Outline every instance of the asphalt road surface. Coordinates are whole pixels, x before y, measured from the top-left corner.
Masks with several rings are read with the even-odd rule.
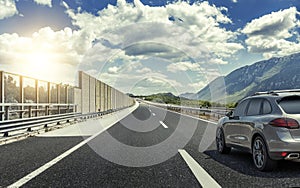
[[[106,130],[91,137],[33,137],[20,141],[0,146],[0,186],[6,187],[22,180],[20,185],[24,187],[219,187],[266,187],[300,187],[300,163],[295,163],[284,161],[280,162],[277,171],[264,173],[256,170],[253,165],[250,154],[234,150],[230,155],[221,155],[216,152],[214,140],[216,124],[212,123],[151,106],[141,104],[135,111]],[[73,150],[61,157],[69,148]],[[44,165],[50,161],[52,165]],[[37,174],[36,169],[40,170]]]

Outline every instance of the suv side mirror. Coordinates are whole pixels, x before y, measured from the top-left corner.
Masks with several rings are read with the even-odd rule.
[[[230,118],[231,116],[232,118],[233,112],[234,111],[230,111],[225,114],[225,115]]]
[[[226,115],[229,119],[238,120],[239,120],[239,116],[235,116],[233,115],[233,111],[230,111],[226,113]]]

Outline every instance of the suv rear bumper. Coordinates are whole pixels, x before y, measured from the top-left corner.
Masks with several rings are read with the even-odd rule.
[[[287,159],[287,155],[295,153],[300,154],[300,141],[299,141],[292,140],[288,142],[280,141],[270,141],[269,144],[269,155],[271,159],[276,160],[281,160],[283,159],[290,160],[292,159]],[[283,156],[282,155],[283,152],[286,152],[287,154]],[[299,160],[300,162],[300,159]]]

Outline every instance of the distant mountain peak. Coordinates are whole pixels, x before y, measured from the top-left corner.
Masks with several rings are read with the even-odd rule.
[[[212,81],[205,87],[195,94],[190,94],[185,96],[192,96],[197,99],[202,100],[212,100],[213,98],[218,100],[222,98],[228,102],[235,102],[241,99],[258,91],[264,91],[282,89],[293,89],[300,88],[300,53],[296,53],[288,56],[280,57],[275,57],[267,60],[263,60],[255,63],[251,65],[247,65],[239,68],[233,71],[224,77],[219,77]],[[224,83],[222,87],[222,85],[222,79]],[[214,94],[217,92],[219,92],[218,94]],[[215,91],[213,93],[210,91]]]

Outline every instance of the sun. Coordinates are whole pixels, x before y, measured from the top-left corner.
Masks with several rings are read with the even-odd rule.
[[[53,78],[60,69],[58,60],[59,59],[55,58],[55,54],[48,53],[46,52],[35,51],[29,53],[25,55],[21,68],[22,73],[31,77],[43,80],[53,80]]]

